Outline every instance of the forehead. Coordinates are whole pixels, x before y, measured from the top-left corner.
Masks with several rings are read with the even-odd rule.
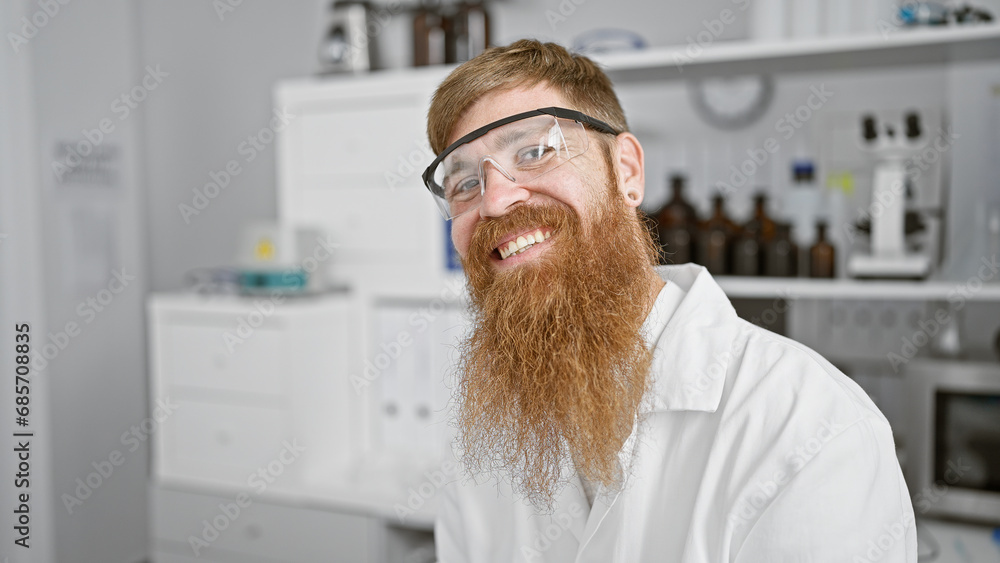
[[[576,109],[574,105],[570,103],[554,88],[544,83],[527,88],[523,87],[517,87],[513,89],[491,92],[481,97],[468,107],[456,123],[448,140],[447,146],[468,133],[480,127],[511,115],[540,108],[555,106],[571,109]]]

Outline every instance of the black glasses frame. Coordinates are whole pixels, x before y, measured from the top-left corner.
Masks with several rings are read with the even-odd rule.
[[[530,117],[542,115],[548,115],[558,118],[569,119],[584,124],[599,132],[615,135],[622,133],[605,122],[598,120],[578,111],[559,107],[546,107],[516,114],[506,117],[483,126],[465,135],[444,149],[424,171],[422,178],[427,188],[436,196],[443,197],[443,192],[440,186],[436,186],[433,181],[433,171],[448,155],[460,146],[484,135],[490,131],[507,124]]]

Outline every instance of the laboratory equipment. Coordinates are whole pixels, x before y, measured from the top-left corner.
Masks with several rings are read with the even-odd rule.
[[[810,247],[809,256],[809,277],[818,278],[834,278],[836,275],[836,249],[827,239],[827,224],[823,220],[816,223],[816,242]]]
[[[670,175],[671,197],[663,207],[656,213],[656,220],[658,227],[659,242],[661,246],[661,264],[683,264],[694,261],[694,249],[697,232],[698,217],[694,207],[684,196],[684,191],[686,180],[684,176],[678,174]]]
[[[909,388],[910,421],[907,431],[907,477],[917,513],[1000,524],[1000,466],[997,453],[1000,449],[1000,367],[994,362],[976,362],[914,358],[904,367]]]
[[[332,73],[339,72],[361,72],[375,70],[378,66],[378,43],[374,34],[369,31],[378,28],[379,24],[374,21],[374,7],[368,2],[356,0],[336,0],[332,5],[330,19],[330,27],[320,46],[319,57],[324,72]]]
[[[873,278],[899,278],[922,279],[930,273],[931,259],[927,252],[910,252],[906,244],[906,233],[922,229],[919,216],[914,214],[907,216],[906,202],[910,195],[909,166],[927,144],[918,113],[907,112],[902,128],[887,122],[880,131],[876,118],[871,115],[864,116],[862,122],[864,143],[863,148],[875,161],[872,186],[870,214],[870,251],[856,251],[848,260],[848,272],[852,277]],[[902,134],[897,134],[897,129],[903,129]]]
[[[732,248],[740,232],[740,227],[728,217],[724,210],[725,198],[722,194],[717,194],[712,198],[713,208],[713,214],[701,224],[699,229],[697,251],[699,263],[705,266],[713,276],[729,274],[731,270],[731,258]]]
[[[337,245],[317,228],[292,228],[271,222],[258,222],[244,226],[236,270],[241,293],[315,293],[328,289],[329,278],[328,273]]]

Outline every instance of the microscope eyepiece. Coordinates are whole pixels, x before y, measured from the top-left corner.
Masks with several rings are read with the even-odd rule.
[[[863,127],[863,138],[869,142],[874,141],[877,137],[875,117],[868,115],[863,117],[862,123]]]

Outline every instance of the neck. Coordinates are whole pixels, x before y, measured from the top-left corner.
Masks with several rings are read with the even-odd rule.
[[[664,286],[665,282],[656,270],[650,265],[646,272],[646,276],[648,280],[648,284],[647,285],[649,289],[647,295],[646,309],[647,317],[660,292]]]

